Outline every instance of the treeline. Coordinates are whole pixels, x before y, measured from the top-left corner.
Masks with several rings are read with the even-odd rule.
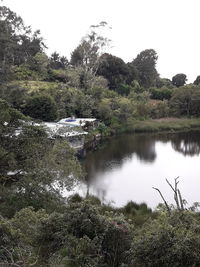
[[[172,79],[160,78],[155,66],[158,58],[156,51],[152,49],[145,50],[138,54],[132,62],[126,63],[120,58],[104,52],[110,41],[98,34],[98,30],[107,26],[106,22],[102,22],[98,25],[93,25],[89,34],[85,36],[77,47],[71,54],[71,60],[54,52],[49,58],[45,52],[45,45],[39,31],[33,33],[30,27],[24,26],[23,20],[6,7],[0,7],[0,25],[1,29],[0,38],[1,53],[0,58],[0,97],[4,99],[14,107],[23,113],[36,119],[51,121],[74,115],[80,117],[95,117],[101,120],[109,130],[114,131],[131,128],[135,119],[159,118],[173,116],[199,116],[199,99],[200,89],[199,84],[200,80],[199,76],[195,79],[194,84],[186,85],[187,78],[185,74],[177,74]]]

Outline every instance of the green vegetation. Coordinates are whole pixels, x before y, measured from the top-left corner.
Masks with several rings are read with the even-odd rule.
[[[32,266],[101,267],[190,266],[200,266],[199,246],[200,242],[200,217],[194,206],[188,210],[162,207],[154,212],[144,203],[139,204],[132,202],[118,209],[103,204],[95,197],[89,196],[85,199],[76,194],[66,199],[61,195],[62,189],[71,190],[83,174],[80,165],[74,151],[64,139],[57,140],[49,139],[45,130],[41,127],[32,125],[33,120],[55,121],[67,116],[94,117],[100,120],[98,128],[90,132],[87,138],[91,140],[95,134],[105,136],[125,132],[146,132],[187,130],[200,127],[200,80],[199,75],[193,84],[186,85],[186,74],[177,74],[171,80],[159,77],[156,67],[158,57],[155,50],[147,49],[138,54],[132,62],[126,63],[121,59],[104,51],[110,41],[98,34],[97,30],[106,27],[106,21],[92,27],[91,31],[81,42],[73,52],[70,60],[54,52],[49,58],[45,52],[45,45],[39,31],[32,32],[31,28],[25,26],[22,19],[5,6],[0,6],[0,207],[0,266]]]
[[[195,128],[200,128],[200,119],[198,118],[189,119],[187,118],[164,118],[162,119],[149,120],[139,121],[135,121],[133,128],[133,131],[138,132],[151,132],[170,131],[180,131],[189,130]]]

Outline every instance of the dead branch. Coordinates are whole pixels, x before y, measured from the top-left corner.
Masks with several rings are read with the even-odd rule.
[[[171,212],[170,208],[165,199],[161,192],[158,188],[153,187],[153,189],[154,189],[159,192],[160,195],[162,199],[163,200],[166,207],[169,213]]]
[[[177,184],[178,186],[179,181],[177,181],[179,177],[178,177],[174,179],[175,181],[175,186],[173,187],[170,182],[166,179],[167,182],[169,186],[170,186],[174,193],[174,199],[176,203],[178,211],[179,210],[181,210],[179,200],[177,189]]]
[[[178,188],[178,193],[181,205],[181,209],[184,210],[184,205],[182,197],[179,189]]]

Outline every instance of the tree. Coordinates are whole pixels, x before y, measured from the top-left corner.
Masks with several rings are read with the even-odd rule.
[[[138,72],[138,76],[140,85],[146,88],[153,86],[156,84],[156,81],[159,76],[159,75],[156,69],[156,64],[158,57],[156,51],[152,49],[147,49],[138,54],[137,56],[132,62],[134,66],[135,66]]]
[[[165,99],[168,100],[171,98],[173,91],[173,90],[166,87],[161,87],[163,88],[152,88],[150,89],[151,97],[152,99],[163,100]]]
[[[198,76],[197,77],[195,81],[194,80],[194,85],[199,85],[200,83],[200,75]]]
[[[5,80],[10,78],[12,73],[12,67],[16,65],[18,66],[23,63],[27,62],[30,58],[38,53],[43,51],[44,46],[43,40],[40,36],[40,31],[32,32],[30,27],[25,27],[22,18],[18,16],[12,11],[8,8],[4,6],[0,6],[0,48],[1,46],[0,53],[0,80]]]
[[[58,54],[60,53],[55,52],[53,54],[52,52],[49,62],[49,67],[53,69],[66,69],[68,67],[69,63],[66,57],[62,56],[62,57]]]
[[[97,25],[93,25],[90,27],[91,29],[90,33],[85,36],[81,41],[81,42],[77,48],[72,52],[71,57],[71,61],[70,61],[72,65],[77,67],[81,67],[86,71],[88,71],[94,74],[96,74],[97,71],[99,66],[99,59],[104,50],[109,44],[110,40],[108,38],[101,36],[103,35],[98,34],[98,30],[102,28],[103,27],[107,26],[107,22],[101,22]]]
[[[110,54],[104,53],[100,58],[100,62],[97,74],[102,76],[108,80],[108,85],[110,89],[115,90],[121,83],[125,82],[127,77],[129,73],[129,70],[127,66],[124,61],[120,58],[112,55]]]
[[[128,62],[127,64],[128,70],[128,74],[126,79],[126,83],[130,85],[131,85],[135,82],[133,81],[138,81],[139,79],[138,74],[139,76],[138,71],[136,67],[133,63],[134,62]]]
[[[185,74],[181,73],[177,74],[176,75],[172,77],[172,84],[177,87],[179,87],[185,85],[185,84],[187,80],[187,76]]]
[[[0,103],[0,186],[1,201],[0,206],[0,214],[7,216],[12,216],[16,211],[28,206],[32,206],[37,209],[42,208],[49,210],[53,210],[61,206],[64,202],[59,190],[61,188],[71,189],[76,181],[77,178],[81,176],[80,167],[78,162],[74,155],[74,151],[71,149],[66,141],[60,140],[53,141],[47,138],[47,134],[43,128],[38,126],[33,126],[26,122],[27,118],[18,111],[8,105],[5,101],[1,100]]]
[[[166,78],[158,78],[156,82],[156,87],[160,88],[164,87],[165,88],[169,88],[170,89],[174,87],[171,80]]]
[[[181,87],[175,90],[170,101],[170,104],[172,112],[176,115],[191,116],[199,116],[200,114],[200,88],[193,85],[194,86],[188,86]]]
[[[57,109],[56,104],[52,97],[48,95],[36,95],[31,97],[27,100],[27,101],[24,108],[24,113],[27,115],[33,117],[31,118],[39,119],[45,121],[52,121],[56,119],[57,117]]]

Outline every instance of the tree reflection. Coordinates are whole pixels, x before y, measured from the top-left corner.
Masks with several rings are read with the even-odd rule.
[[[106,170],[110,170],[114,168],[121,168],[123,162],[130,158],[134,155],[141,161],[148,163],[152,163],[156,160],[155,143],[155,137],[151,135],[124,135],[116,138],[110,139],[101,146],[101,148],[94,152],[89,153],[83,163],[83,165],[87,174],[87,179],[90,179],[90,177],[94,177],[95,174]]]
[[[199,155],[200,153],[200,137],[199,132],[189,132],[185,133],[180,133],[173,136],[171,141],[173,149],[181,153],[185,156],[192,156]]]
[[[107,198],[107,193],[113,190],[113,185],[117,187],[115,183],[115,177],[113,175],[120,173],[120,168],[125,167],[129,160],[128,171],[133,179],[134,181],[134,172],[139,173],[134,168],[141,165],[141,169],[146,164],[153,164],[157,156],[155,149],[157,142],[168,144],[168,149],[171,143],[173,149],[185,156],[192,156],[200,154],[200,132],[196,131],[197,132],[173,133],[133,135],[125,135],[118,137],[111,138],[106,142],[104,142],[98,150],[88,153],[83,163],[83,166],[87,174],[85,182],[87,189],[87,194],[93,194],[99,197],[104,202]],[[135,164],[135,158],[143,163],[141,164]],[[161,153],[164,151],[162,146]],[[170,150],[166,150],[167,154]],[[172,149],[169,153],[173,153]],[[125,177],[121,177],[122,181]],[[122,170],[122,176],[124,171]]]

